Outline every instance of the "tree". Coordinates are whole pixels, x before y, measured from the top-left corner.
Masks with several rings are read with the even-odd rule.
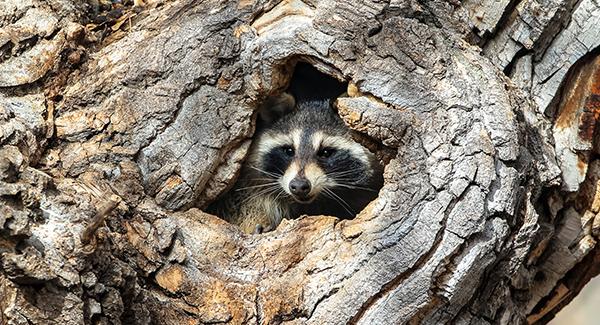
[[[597,274],[600,170],[596,132],[600,95],[599,26],[600,9],[594,0],[455,1],[201,1],[184,0],[130,4],[66,0],[6,0],[0,4],[0,203],[0,293],[1,321],[8,324],[261,323],[365,324],[396,323],[501,323],[544,322],[571,300],[591,277]],[[349,83],[349,96],[338,100],[339,114],[349,126],[378,141],[381,153],[392,152],[380,196],[351,221],[320,215],[285,221],[273,232],[252,236],[201,210],[233,184],[252,137],[256,107],[269,95],[283,91],[297,61],[309,62],[324,73]]]

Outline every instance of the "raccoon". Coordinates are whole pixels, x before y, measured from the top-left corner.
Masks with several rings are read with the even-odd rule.
[[[273,100],[262,114],[262,124],[257,126],[255,138],[236,184],[210,211],[239,226],[247,233],[257,233],[273,230],[284,218],[293,219],[305,214],[310,215],[330,215],[342,218],[351,218],[378,195],[377,193],[383,182],[381,166],[373,153],[353,140],[351,131],[332,108],[329,100],[310,100],[296,103],[290,95],[285,94]]]

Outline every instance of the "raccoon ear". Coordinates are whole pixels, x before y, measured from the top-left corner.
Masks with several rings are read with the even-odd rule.
[[[274,96],[269,97],[260,107],[258,112],[260,121],[267,124],[271,124],[272,123],[286,114],[294,110],[295,106],[295,100],[293,96],[288,93],[282,93],[282,94]]]

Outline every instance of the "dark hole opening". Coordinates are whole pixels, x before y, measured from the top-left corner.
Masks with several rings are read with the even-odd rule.
[[[296,66],[288,87],[283,93],[269,98],[259,108],[256,129],[251,147],[234,187],[207,208],[209,212],[239,226],[247,233],[261,233],[275,229],[282,219],[294,219],[304,215],[328,215],[346,219],[354,218],[367,204],[376,198],[383,184],[382,165],[368,145],[356,139],[363,138],[346,126],[335,110],[334,100],[345,93],[348,84],[320,72],[309,63],[298,62]]]
[[[322,73],[311,65],[304,62],[298,62],[295,68],[289,87],[287,91],[293,95],[296,100],[305,100],[334,99],[343,94],[347,88],[347,82],[341,82],[330,76]]]

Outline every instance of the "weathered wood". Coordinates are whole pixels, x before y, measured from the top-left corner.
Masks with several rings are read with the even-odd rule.
[[[5,1],[0,6],[0,319],[7,324],[286,323],[334,324],[441,323],[508,324],[548,320],[594,275],[600,219],[598,144],[595,137],[598,114],[598,7],[594,1],[477,1],[455,2],[371,1],[135,1],[108,14],[107,1]],[[285,89],[297,60],[309,62],[323,72],[349,82],[348,96],[337,100],[338,113],[350,127],[376,140],[395,154],[385,168],[385,183],[377,198],[351,221],[316,215],[283,222],[275,231],[251,236],[201,210],[233,184],[252,138],[256,109],[267,96]]]

